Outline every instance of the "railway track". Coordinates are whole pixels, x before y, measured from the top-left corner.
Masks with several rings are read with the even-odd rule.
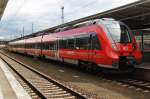
[[[134,86],[135,90],[140,90],[145,93],[150,93],[150,82],[148,81],[141,80],[137,80],[135,77],[135,79],[130,77],[118,77],[114,76],[116,77],[112,76],[110,78],[110,74],[108,78],[108,74],[107,76],[102,74],[100,74],[99,77],[101,77],[106,80],[112,82],[114,82],[119,85],[122,86],[130,88],[133,88]],[[16,59],[9,57],[9,58],[13,59],[14,61],[18,61]],[[7,57],[8,57],[7,55],[2,53],[4,55]],[[22,62],[21,64],[23,64]]]
[[[135,90],[140,90],[145,93],[150,93],[150,82],[141,80],[139,80],[131,78],[125,78],[127,77],[123,78],[118,78],[114,77],[110,78],[111,77],[104,77],[105,80],[109,81],[114,82],[119,85],[125,87],[131,88],[135,88]]]
[[[150,82],[137,80],[131,79],[127,79],[125,80],[119,80],[119,82],[125,83],[131,86],[134,86],[138,88],[143,90],[143,92],[150,92]]]
[[[89,98],[87,96],[80,93],[57,81],[38,71],[30,67],[25,64],[18,61],[17,60],[2,53],[0,53],[0,58],[10,67],[17,77],[18,78],[19,76],[19,80],[22,84],[22,85],[27,91],[31,96],[34,99],[85,99]]]

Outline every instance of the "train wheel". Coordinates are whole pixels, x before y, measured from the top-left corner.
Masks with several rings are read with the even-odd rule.
[[[96,65],[98,64],[93,63],[92,66],[92,71],[95,73],[101,73],[101,68]]]
[[[45,55],[42,55],[41,58],[44,59],[45,59]]]
[[[83,70],[85,70],[84,62],[79,60],[78,61],[78,67]]]

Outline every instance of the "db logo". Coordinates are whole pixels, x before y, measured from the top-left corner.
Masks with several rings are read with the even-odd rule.
[[[123,50],[126,51],[128,50],[128,47],[123,47]]]

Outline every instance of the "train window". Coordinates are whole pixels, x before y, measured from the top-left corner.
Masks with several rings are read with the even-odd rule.
[[[32,47],[32,44],[29,44],[29,49],[33,48]]]
[[[37,46],[38,49],[41,49],[42,43],[38,43]]]
[[[24,48],[24,45],[21,45],[21,48]]]
[[[19,45],[20,48],[23,48],[23,45]]]
[[[33,50],[34,48],[35,50],[36,46],[35,44],[31,44]]]
[[[26,47],[29,48],[29,44],[27,44]]]
[[[28,44],[27,45],[26,43],[25,48],[28,48]]]
[[[35,48],[37,49],[41,49],[41,45],[42,47],[41,43],[36,43],[38,44],[34,44]]]
[[[36,49],[37,47],[37,45],[36,44],[32,44],[33,47],[31,48]]]
[[[22,45],[22,48],[25,48],[25,45]]]
[[[37,47],[37,45],[36,44],[32,44],[32,49],[36,49]]]
[[[38,44],[37,43],[33,45],[35,45],[35,47],[33,48],[38,49]]]
[[[85,49],[85,50],[89,49],[89,44],[90,46],[89,39],[90,41],[90,36],[86,36],[84,37],[77,37],[76,40],[76,48],[79,49]]]
[[[26,48],[29,48],[29,44],[26,44]]]
[[[67,46],[67,40],[63,39],[65,40],[59,40],[59,48],[66,48]]]
[[[29,43],[29,49],[33,48],[32,47],[31,43],[30,45]]]
[[[43,49],[46,50],[50,49],[49,48],[49,43],[44,43],[43,45]]]
[[[50,42],[49,44],[49,48],[50,50],[54,50],[55,46],[55,42]]]
[[[74,41],[76,40],[72,39],[68,39],[68,41],[67,48],[72,49],[76,48],[75,47],[75,42]]]
[[[48,50],[49,48],[49,44],[47,43],[45,43],[45,50]]]
[[[31,48],[33,48],[33,44],[29,44],[29,48],[33,49]]]
[[[29,43],[28,46],[29,50],[31,48]]]
[[[59,48],[63,48],[63,40],[61,39],[59,39]]]
[[[31,44],[29,44],[28,47],[30,50],[32,48]]]
[[[33,48],[32,47],[31,43],[30,45],[29,43],[29,49]]]
[[[28,44],[28,48],[31,49],[31,44]]]

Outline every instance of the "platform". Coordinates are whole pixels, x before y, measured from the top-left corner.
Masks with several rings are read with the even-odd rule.
[[[141,68],[146,69],[150,69],[150,62],[144,62],[141,64],[136,66],[136,68]]]
[[[31,99],[31,98],[25,90],[16,79],[13,74],[9,71],[7,64],[5,64],[0,58],[0,99]]]

